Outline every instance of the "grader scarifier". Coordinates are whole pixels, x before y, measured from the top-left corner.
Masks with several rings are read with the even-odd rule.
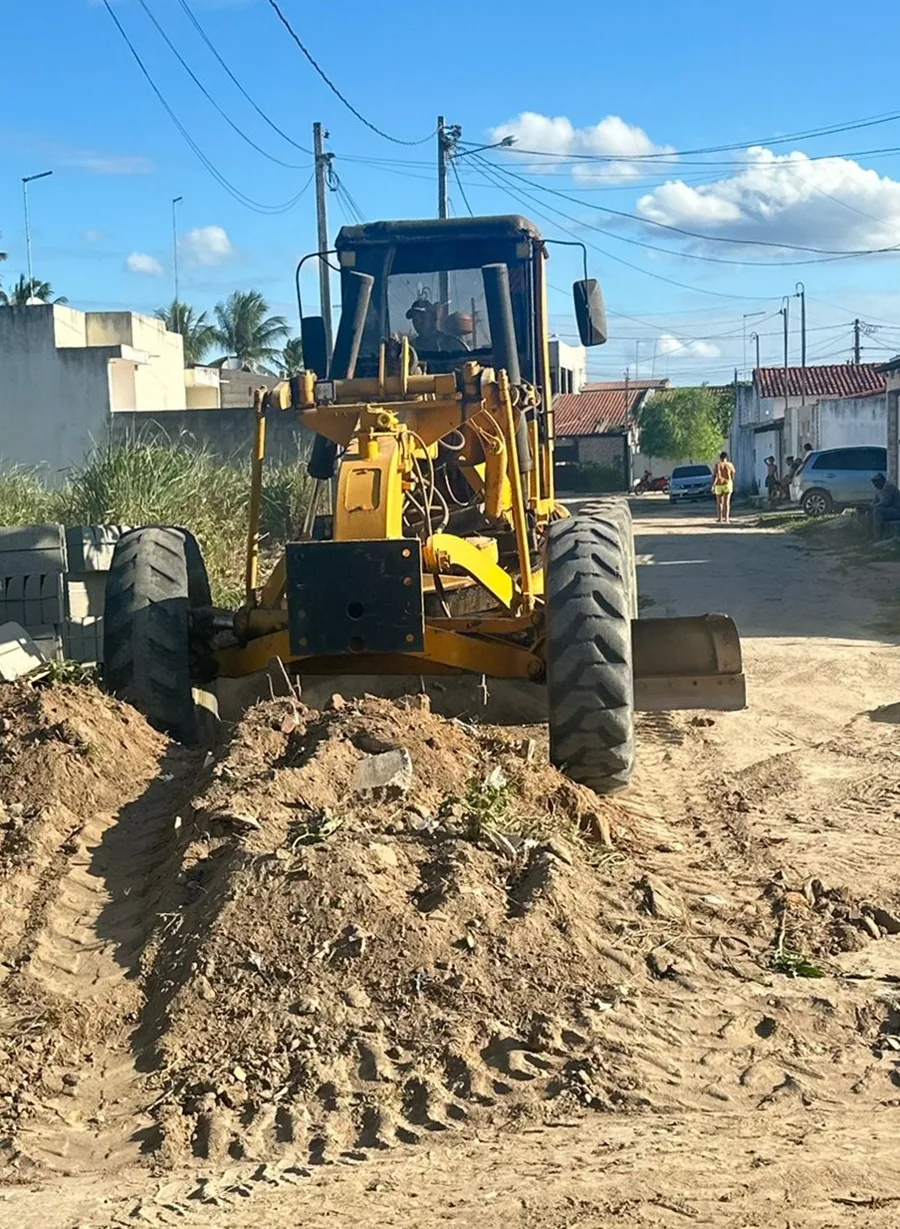
[[[570,512],[556,497],[546,284],[547,247],[534,225],[519,216],[369,224],[341,229],[335,248],[341,272],[342,313],[332,354],[327,354],[321,318],[302,320],[306,371],[258,395],[245,601],[234,613],[213,609],[200,551],[186,530],[155,527],[133,531],[119,543],[107,590],[106,677],[113,691],[139,706],[155,724],[188,741],[198,736],[198,704],[217,678],[261,671],[276,657],[300,675],[474,675],[526,681],[545,688],[552,760],[576,780],[604,793],[627,785],[634,764],[634,709],[737,708],[745,704],[740,645],[733,621],[722,615],[656,620],[640,620],[630,513],[626,501],[607,497]],[[293,413],[315,436],[309,468],[317,487],[304,528],[265,581],[261,579],[259,525],[266,417],[274,408]],[[602,344],[607,337],[600,286],[586,277],[574,285],[575,312],[584,345]]]

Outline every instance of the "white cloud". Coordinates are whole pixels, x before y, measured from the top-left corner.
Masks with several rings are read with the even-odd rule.
[[[130,272],[151,275],[161,275],[164,270],[159,261],[151,255],[133,251],[126,260],[126,267]]]
[[[179,241],[179,245],[184,251],[189,261],[198,266],[211,267],[227,263],[235,257],[235,250],[225,229],[217,224],[193,229]]]
[[[847,158],[838,157],[815,160],[800,152],[778,154],[759,146],[746,151],[747,167],[738,174],[709,184],[689,185],[681,181],[670,181],[639,198],[636,212],[645,219],[726,238],[742,246],[742,256],[772,259],[773,248],[754,249],[746,240],[802,245],[836,251],[882,248],[900,244],[900,184]]]
[[[62,154],[63,165],[105,175],[130,175],[150,173],[154,168],[153,161],[142,155],[108,155],[88,150],[77,150]]]
[[[521,149],[523,158],[530,157],[525,151],[557,155],[559,158],[535,159],[532,154],[530,161],[546,164],[548,170],[556,168],[562,161],[575,155],[593,155],[611,159],[607,162],[576,162],[572,171],[576,178],[627,180],[640,178],[647,170],[633,159],[652,154],[669,153],[673,147],[655,144],[643,128],[628,123],[618,116],[609,115],[595,125],[578,128],[566,117],[550,117],[534,112],[523,112],[519,116],[489,130],[489,139],[493,144],[510,135],[515,137],[514,149]]]
[[[721,352],[717,346],[707,341],[701,340],[683,340],[672,334],[663,334],[659,336],[656,345],[658,355],[682,358],[708,359],[719,357]]]
[[[82,232],[82,239],[85,244],[92,245],[100,244],[105,240],[106,236],[104,231],[97,229],[87,229]]]

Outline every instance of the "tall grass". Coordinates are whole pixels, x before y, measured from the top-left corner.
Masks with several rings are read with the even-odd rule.
[[[36,472],[12,468],[0,473],[0,526],[59,521],[66,524],[176,525],[190,530],[199,540],[209,572],[215,603],[232,606],[241,598],[250,491],[250,464],[225,463],[206,450],[178,442],[136,441],[100,447],[88,455],[82,465],[71,471],[63,488],[49,489]],[[295,535],[303,516],[311,484],[302,464],[266,466],[262,503],[262,529],[265,547],[273,550]]]
[[[13,465],[0,474],[0,526],[18,526],[43,523],[53,519],[54,503],[53,493],[47,488],[38,472]]]

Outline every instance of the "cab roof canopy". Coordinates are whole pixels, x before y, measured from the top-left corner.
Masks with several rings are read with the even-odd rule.
[[[515,215],[441,219],[382,221],[342,227],[337,236],[336,246],[338,250],[369,245],[390,245],[396,243],[465,240],[513,240],[526,237],[540,242],[543,238],[536,226],[526,218]]]

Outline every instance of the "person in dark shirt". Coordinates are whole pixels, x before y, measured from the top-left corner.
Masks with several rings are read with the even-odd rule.
[[[873,520],[874,538],[878,541],[882,536],[885,523],[900,521],[900,489],[882,474],[877,474],[871,479],[877,493],[873,509]]]

